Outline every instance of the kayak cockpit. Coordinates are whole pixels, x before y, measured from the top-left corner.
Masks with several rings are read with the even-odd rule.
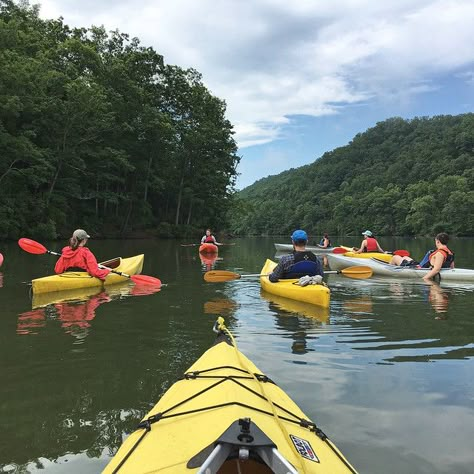
[[[118,268],[120,265],[122,260],[121,257],[119,257],[103,262],[102,262],[99,264],[109,268],[114,269]]]
[[[207,447],[190,459],[187,465],[188,469],[200,467],[198,474],[217,473],[222,474],[240,472],[244,473],[261,474],[273,473],[278,474],[297,474],[296,470],[281,454],[271,439],[249,418],[242,418],[232,423],[229,427],[214,443]]]

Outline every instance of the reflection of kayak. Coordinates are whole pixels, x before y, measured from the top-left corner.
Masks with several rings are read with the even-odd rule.
[[[356,472],[335,446],[305,415],[286,393],[268,378],[220,332],[215,345],[209,349],[188,369],[183,378],[171,387],[142,421],[135,432],[129,436],[106,468],[103,473],[182,473],[186,472],[259,473],[344,473]]]
[[[330,247],[324,248],[317,246],[306,246],[306,250],[311,251],[315,253],[321,254],[332,253],[332,251],[337,247]],[[291,244],[282,244],[274,243],[275,248],[277,252],[292,252],[293,250],[293,245]],[[343,246],[342,247],[347,249],[348,251],[352,250],[352,248]]]
[[[299,280],[295,279],[281,280],[275,283],[270,282],[267,276],[261,276],[260,279],[261,287],[269,293],[287,298],[318,305],[324,307],[329,307],[330,297],[330,291],[325,285],[308,285],[303,287],[294,283]],[[264,275],[271,273],[277,264],[271,260],[267,259],[260,273]]]
[[[138,285],[127,282],[121,285],[108,286],[105,290],[103,288],[93,287],[55,292],[33,294],[32,303],[32,310],[18,315],[17,334],[36,334],[40,328],[45,327],[48,321],[52,323],[60,321],[62,328],[70,328],[66,331],[73,334],[75,330],[89,327],[96,314],[96,310],[101,304],[126,297],[149,295],[160,291],[159,286],[147,285]]]
[[[64,274],[49,276],[32,280],[33,293],[40,293],[60,291],[80,288],[95,287],[101,287],[104,285],[111,285],[128,281],[126,277],[111,273],[106,277],[105,282],[91,276],[86,272],[65,272]],[[117,271],[123,272],[130,275],[140,274],[143,266],[144,255],[143,254],[132,257],[126,258],[118,258],[104,262],[102,264]]]
[[[207,253],[211,254],[218,253],[218,248],[215,244],[209,243],[204,243],[200,245],[199,250],[200,253]]]
[[[341,255],[328,255],[328,259],[331,269],[336,270],[341,270],[350,266],[359,265],[369,266],[373,271],[374,275],[408,279],[419,279],[426,275],[431,270],[423,268],[409,267],[391,265],[377,259],[366,259],[348,258]],[[470,269],[456,268],[453,269],[447,268],[440,271],[441,281],[465,281],[467,282],[474,281],[474,270]]]
[[[79,288],[54,292],[40,293],[34,293],[32,299],[32,307],[33,309],[59,303],[75,302],[88,300],[95,295],[103,292],[103,288],[99,287],[89,287],[87,288]],[[138,285],[127,282],[107,287],[107,295],[112,298],[126,296],[138,296],[149,295],[161,291],[156,285]]]
[[[272,294],[262,290],[261,295],[264,299],[274,304],[279,308],[287,312],[315,319],[321,322],[327,322],[329,319],[329,308],[315,305],[313,304],[295,300]]]
[[[202,267],[207,271],[213,270],[217,261],[217,260],[221,260],[223,259],[219,258],[217,253],[199,253],[199,257],[201,262]]]

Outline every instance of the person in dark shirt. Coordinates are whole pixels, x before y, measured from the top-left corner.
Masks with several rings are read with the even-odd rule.
[[[300,278],[306,275],[312,276],[319,275],[323,276],[324,274],[321,264],[316,255],[312,252],[306,250],[306,246],[308,239],[307,233],[303,230],[295,230],[291,237],[294,251],[288,255],[284,255],[280,260],[278,264],[269,276],[269,280],[274,283],[281,279],[287,279]]]

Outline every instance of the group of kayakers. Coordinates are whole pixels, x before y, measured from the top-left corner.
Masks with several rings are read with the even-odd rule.
[[[323,276],[323,268],[317,257],[313,252],[306,250],[308,238],[307,233],[300,229],[293,232],[291,238],[293,246],[293,251],[290,255],[285,255],[280,259],[279,263],[268,277],[271,282],[276,282],[280,279],[300,278],[305,275],[314,276],[319,275]],[[428,268],[432,269],[422,279],[429,280],[436,276],[442,268],[454,268],[454,254],[447,246],[449,239],[448,233],[438,233],[435,238],[436,250],[429,250],[425,255],[423,259],[419,262],[407,256],[394,255],[389,263],[398,266],[414,266],[420,268]],[[359,248],[353,248],[354,253],[373,252],[385,253],[373,234],[370,230],[366,230],[362,232],[363,240]],[[320,242],[320,247],[326,248],[325,244],[330,243],[329,237],[326,232]]]
[[[282,257],[269,277],[270,282],[276,282],[280,279],[300,278],[307,275],[311,276],[324,275],[322,265],[318,258],[313,252],[306,250],[308,239],[306,231],[299,229],[294,231],[291,237],[293,248],[293,252]],[[62,253],[55,266],[55,273],[60,274],[67,271],[86,271],[92,276],[104,280],[111,270],[100,268],[94,255],[86,246],[90,235],[83,229],[76,229],[73,233],[68,245],[62,249]],[[454,254],[447,246],[450,237],[445,233],[438,233],[435,238],[436,249],[428,251],[422,260],[418,262],[407,256],[394,255],[389,264],[400,266],[412,266],[431,269],[423,278],[428,280],[436,276],[442,268],[454,268]],[[384,252],[371,230],[366,230],[362,232],[363,240],[359,248],[354,248],[354,253],[373,252]],[[200,243],[210,243],[220,245],[210,229],[207,229]],[[329,235],[325,232],[319,246],[323,248],[330,246]]]

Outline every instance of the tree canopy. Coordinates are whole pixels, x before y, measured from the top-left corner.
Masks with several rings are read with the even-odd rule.
[[[356,234],[368,228],[378,235],[430,235],[441,230],[458,235],[474,236],[474,113],[460,115],[412,119],[392,118],[377,124],[363,133],[356,135],[348,145],[328,152],[311,164],[262,179],[238,193],[232,210],[231,229],[235,234],[288,234],[296,228],[303,228],[315,235],[325,232],[341,235]]]
[[[39,17],[39,7],[7,0],[0,1],[0,238],[16,238],[23,234],[53,238],[70,234],[72,227],[84,227],[98,235],[126,235],[131,232],[154,228],[163,234],[223,222],[234,186],[239,159],[232,125],[225,117],[226,105],[205,87],[198,71],[165,64],[163,57],[152,48],[142,46],[138,40],[118,31],[107,33],[103,27],[71,28],[60,19],[44,20]]]

